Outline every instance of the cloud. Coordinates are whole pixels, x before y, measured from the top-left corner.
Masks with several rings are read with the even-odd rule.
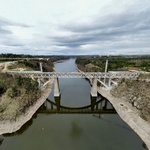
[[[24,18],[22,17],[22,23],[18,23],[20,18],[16,21],[18,19],[11,19],[11,14],[10,17],[11,21],[3,17],[0,18],[0,45],[5,49],[9,47],[14,52],[36,54],[43,54],[47,55],[52,54],[69,54],[109,54],[150,54],[150,43],[149,45],[150,37],[150,1],[146,0],[140,1],[141,0],[129,1],[107,0],[104,2],[96,0],[97,4],[92,1],[88,0],[88,4],[85,4],[85,6],[81,6],[79,1],[71,3],[67,0],[65,1],[69,3],[68,5],[56,0],[53,4],[57,4],[58,8],[52,9],[54,8],[48,9],[46,5],[41,6],[41,1],[37,3],[38,8],[42,8],[42,16],[38,15],[37,8],[32,10],[30,15],[27,19],[25,14],[23,12]],[[47,1],[47,5],[52,3],[51,1]],[[31,24],[34,22],[32,26],[26,24]],[[70,3],[71,7],[68,7]],[[30,1],[34,2],[33,0]]]
[[[0,35],[9,34],[13,33],[12,32],[8,30],[0,28]]]
[[[0,18],[0,27],[7,26],[15,26],[27,28],[32,26],[26,24],[20,23],[15,22],[5,18],[1,17]]]
[[[60,35],[56,36],[52,36],[46,37],[49,39],[56,42],[58,46],[65,46],[71,49],[75,49],[80,48],[82,49],[86,48],[86,50],[88,45],[94,45],[93,48],[98,47],[100,48],[98,49],[125,49],[130,48],[134,49],[132,51],[136,50],[138,48],[142,48],[144,49],[150,46],[149,42],[150,36],[150,19],[149,17],[150,13],[150,9],[145,9],[147,10],[137,11],[136,13],[132,11],[128,12],[126,11],[116,14],[109,14],[105,16],[101,17],[97,16],[90,22],[85,24],[83,23],[74,23],[66,24],[60,27],[60,29],[73,34],[69,35],[63,36]],[[92,49],[92,46],[89,47]],[[150,51],[147,50],[147,52],[150,52]]]

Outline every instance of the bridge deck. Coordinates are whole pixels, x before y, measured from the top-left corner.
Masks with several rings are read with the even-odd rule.
[[[119,72],[111,73],[107,72],[109,73],[99,72],[48,72],[32,71],[7,71],[7,73],[12,74],[20,75],[24,77],[31,77],[31,76],[35,78],[57,78],[55,77],[64,78],[134,78],[138,76],[139,74],[135,72]]]

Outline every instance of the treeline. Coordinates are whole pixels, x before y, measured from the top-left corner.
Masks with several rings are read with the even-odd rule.
[[[0,54],[0,58],[33,58],[33,56],[32,55],[18,54],[13,54],[11,53],[3,54],[4,53]]]
[[[53,71],[54,63],[55,62],[61,60],[69,59],[69,57],[67,56],[39,56],[26,55],[22,54],[21,55],[15,54],[0,54],[0,60],[1,62],[8,61],[16,61],[16,59],[14,58],[19,58],[19,60],[17,59],[17,63],[14,64],[9,66],[9,69],[14,69],[19,67],[21,68],[22,66],[22,68],[26,67],[27,69],[32,70],[40,71],[40,66],[39,62],[42,62],[43,70],[45,72],[51,72]],[[23,58],[34,58],[32,59],[21,59]],[[44,58],[46,59],[42,59],[38,60],[38,57],[39,58]],[[35,59],[36,57],[37,59]],[[9,59],[10,58],[12,59]]]
[[[0,74],[0,120],[5,120],[9,119],[10,120],[15,120],[17,117],[18,116],[25,112],[27,108],[33,104],[40,96],[41,92],[38,85],[38,82],[33,80],[29,78],[23,78],[19,76],[14,76],[14,77],[8,74]]]
[[[121,71],[136,70],[145,71],[149,72],[150,70],[150,56],[133,57],[129,57],[130,56],[126,57],[109,57],[108,60],[108,71]],[[105,69],[105,65],[107,57],[89,57],[85,58],[86,57],[82,58],[78,58],[76,59],[76,63],[81,70],[86,71],[103,72]]]
[[[34,55],[20,54],[15,54],[11,53],[3,54],[4,53],[0,54],[0,58],[21,58],[19,59],[24,58],[49,58],[53,60],[61,60],[71,58],[68,56],[63,56],[59,55],[61,56],[49,55]]]
[[[36,60],[23,60],[19,61],[15,64],[9,67],[11,69],[13,69],[19,67],[23,67],[24,69],[24,67],[30,70],[31,68],[31,70],[40,71],[40,62],[42,62],[42,67],[44,72],[52,72],[53,70],[54,65],[52,60],[51,59],[47,61],[45,60],[40,61]]]

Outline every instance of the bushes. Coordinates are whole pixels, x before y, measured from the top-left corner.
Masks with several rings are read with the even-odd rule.
[[[150,71],[150,58],[148,56],[145,58],[141,57],[143,56],[129,58],[127,57],[121,57],[117,56],[119,57],[110,57],[109,60],[108,67],[108,71],[118,71],[116,70],[123,71],[127,71],[131,69],[135,69],[145,71]],[[85,58],[81,57],[83,58],[78,58],[76,59],[76,63],[83,66],[85,68],[87,64],[91,64],[90,63],[94,65],[94,66],[98,66],[99,67],[98,69],[94,67],[90,70],[93,71],[98,71],[103,72],[105,67],[106,59],[106,57],[89,57]]]
[[[38,82],[33,80],[29,78],[23,78],[19,76],[16,76],[12,77],[11,75],[5,74],[0,74],[0,84],[1,88],[5,88],[6,92],[1,95],[0,100],[0,118],[1,120],[6,119],[10,119],[15,120],[16,117],[21,114],[25,112],[25,110],[35,102],[40,96],[40,90],[38,87]]]
[[[111,94],[115,97],[120,98],[124,98],[124,100],[125,100],[133,105],[133,107],[135,107],[140,110],[140,114],[144,120],[150,120],[150,91],[149,93],[150,82],[146,82],[141,80],[139,80],[123,79],[119,82],[118,86],[116,86],[111,90]]]

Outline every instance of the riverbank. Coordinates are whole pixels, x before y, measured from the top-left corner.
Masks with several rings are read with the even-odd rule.
[[[107,98],[112,104],[115,109],[121,118],[136,132],[141,138],[145,143],[150,150],[150,124],[139,116],[139,110],[138,110],[129,103],[124,101],[124,99],[122,98],[116,98],[111,95],[110,90],[102,88],[98,88],[98,92],[103,96]]]
[[[108,99],[109,101],[113,106],[117,112],[120,117],[134,130],[145,143],[148,149],[150,149],[150,123],[147,121],[146,121],[140,117],[140,110],[139,110],[135,107],[132,106],[132,104],[124,100],[122,97],[118,98],[114,97],[110,92],[111,88],[105,88],[99,87],[98,89],[98,93],[102,95],[104,97]],[[82,72],[82,71],[78,69],[77,64],[76,67],[78,72]],[[90,82],[90,83],[92,82],[91,80],[87,78]]]
[[[52,89],[53,79],[42,92],[41,95],[41,96],[34,104],[27,109],[25,113],[21,115],[14,121],[6,120],[8,121],[1,121],[0,124],[0,135],[8,133],[11,133],[16,131],[20,129],[25,123],[31,119],[34,114],[40,107],[45,101],[51,92]]]

